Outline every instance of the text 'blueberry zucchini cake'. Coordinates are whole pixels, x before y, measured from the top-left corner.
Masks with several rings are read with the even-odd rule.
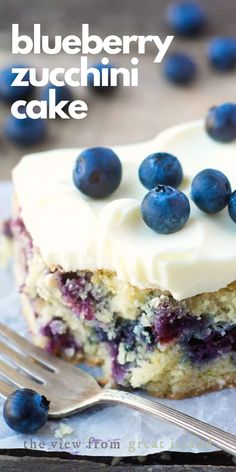
[[[13,236],[17,279],[19,284],[24,310],[36,342],[48,351],[74,361],[82,359],[90,363],[104,363],[104,376],[109,381],[126,387],[143,388],[158,396],[177,398],[198,394],[236,384],[236,227],[227,209],[232,189],[236,188],[236,144],[219,142],[207,134],[203,122],[199,121],[169,129],[150,142],[108,149],[100,148],[84,151],[73,149],[59,150],[29,155],[23,158],[13,172],[15,195],[15,214],[11,225]],[[113,165],[114,175],[101,182],[95,159],[106,174]],[[211,169],[220,171],[211,190],[212,176]],[[177,214],[172,215],[171,198]],[[155,210],[160,216],[155,220]]]

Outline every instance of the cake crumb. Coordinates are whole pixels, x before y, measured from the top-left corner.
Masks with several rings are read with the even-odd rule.
[[[66,424],[62,423],[60,423],[59,427],[55,432],[54,436],[57,438],[62,438],[67,435],[69,435],[74,431],[72,427]]]
[[[217,385],[218,384],[220,388],[224,388],[226,383],[224,379],[218,379],[217,381]]]

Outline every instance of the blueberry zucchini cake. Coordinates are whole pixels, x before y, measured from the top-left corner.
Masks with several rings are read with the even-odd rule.
[[[77,149],[59,150],[29,155],[23,158],[13,172],[15,194],[14,215],[11,224],[15,261],[15,271],[22,299],[23,309],[36,343],[49,352],[75,362],[82,360],[94,364],[103,364],[105,381],[126,387],[145,389],[160,397],[181,398],[236,385],[236,199],[233,190],[236,186],[236,133],[229,121],[217,129],[218,108],[209,112],[206,130],[203,120],[169,129],[150,142],[113,148],[95,148],[82,151]],[[228,104],[221,114],[233,113]]]

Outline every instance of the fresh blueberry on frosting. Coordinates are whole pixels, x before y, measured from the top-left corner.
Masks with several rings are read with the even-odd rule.
[[[191,83],[195,79],[197,68],[195,63],[190,56],[184,53],[172,53],[165,59],[164,64],[164,74],[167,79],[171,82],[178,85],[185,85]]]
[[[176,157],[170,154],[161,152],[149,155],[141,164],[139,168],[139,176],[140,180],[145,187],[150,190],[156,186],[160,184],[164,185],[168,185],[172,187],[177,187],[181,184],[183,177],[183,172],[182,167],[180,163]]]
[[[152,229],[158,233],[165,234],[173,233],[181,229],[187,223],[190,213],[190,207],[188,199],[182,192],[169,186],[159,185],[149,192],[143,199],[141,207],[141,212],[144,222]]]
[[[223,209],[228,203],[230,197],[231,191],[231,186],[227,177],[221,172],[217,170],[213,169],[205,169],[197,174],[194,178],[192,182],[191,191],[191,197],[194,202],[198,208],[204,212],[211,214],[217,213]]]
[[[226,37],[217,37],[210,41],[207,52],[209,61],[212,67],[218,70],[223,72],[231,70],[236,66],[236,38]]]
[[[236,139],[236,104],[232,103],[224,103],[224,104],[211,108],[208,113],[206,119],[205,127],[208,134],[214,140],[227,143],[227,142],[231,142]]]
[[[77,158],[73,174],[73,178],[75,185],[81,192],[90,197],[95,198],[105,198],[112,194],[119,186],[122,178],[122,166],[119,158],[111,149],[102,147],[96,147],[94,148],[86,149]]]
[[[49,402],[45,397],[30,389],[19,389],[13,392],[7,399],[4,405],[3,412],[4,420],[10,428],[19,433],[28,434],[32,434],[45,424],[48,418]]]
[[[231,195],[229,199],[228,210],[230,216],[232,220],[236,223],[236,191],[234,191]]]
[[[185,36],[193,36],[199,34],[203,29],[205,25],[206,20],[204,11],[201,7],[197,2],[189,1],[183,1],[181,2],[175,3],[170,6],[167,12],[167,21],[172,30],[176,33]]]

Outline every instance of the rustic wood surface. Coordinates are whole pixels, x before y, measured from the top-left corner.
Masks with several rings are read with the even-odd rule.
[[[214,104],[226,101],[236,101],[235,72],[230,74],[217,74],[211,70],[207,63],[205,51],[209,37],[215,35],[235,35],[236,7],[236,0],[202,0],[209,17],[209,28],[203,38],[190,41],[175,39],[170,49],[189,52],[195,59],[199,67],[198,78],[191,87],[181,88],[172,86],[163,79],[161,65],[153,64],[154,52],[153,48],[149,48],[147,55],[140,60],[140,88],[120,89],[109,98],[100,98],[83,89],[74,90],[74,97],[88,100],[89,114],[85,120],[57,120],[48,124],[48,139],[39,146],[28,149],[20,149],[7,142],[4,135],[5,121],[10,109],[4,105],[0,104],[0,179],[10,179],[12,169],[24,153],[52,148],[101,145],[123,144],[152,138],[159,132],[167,127],[186,121],[204,117],[208,108]],[[109,34],[159,34],[163,36],[169,33],[164,21],[164,16],[169,0],[39,0],[0,0],[0,67],[17,61],[10,55],[11,31],[11,23],[20,23],[22,32],[32,34],[32,23],[42,23],[44,34],[80,34],[80,23],[89,23],[92,32],[105,36]],[[49,457],[42,454],[36,456],[12,451],[4,451],[0,457],[0,470],[24,472],[57,471],[69,472],[98,470],[102,472],[111,469],[110,462],[93,459],[88,461],[74,458]],[[202,461],[202,455],[175,455],[170,465],[164,465],[159,456],[148,460],[147,465],[135,464],[127,459],[125,464],[115,466],[117,472],[142,472],[223,472],[236,471],[230,458],[222,453],[210,454]],[[22,62],[39,67],[46,66],[53,68],[59,65],[67,67],[76,66],[76,57],[56,56],[52,58],[43,55],[39,57],[24,56],[16,58]],[[113,56],[113,63],[128,66],[129,58]],[[173,465],[175,460],[180,465]]]
[[[54,458],[36,458],[38,459],[28,457],[24,458],[0,457],[1,470],[9,472],[45,472],[45,470],[52,472],[106,472],[112,467],[105,464],[83,460],[79,461],[73,460],[65,460]],[[124,465],[116,465],[113,469],[117,472],[142,472],[216,472],[236,472],[236,467],[232,466],[219,466],[216,470],[215,466],[195,465],[171,465],[167,466],[159,465],[127,465],[124,469]]]

